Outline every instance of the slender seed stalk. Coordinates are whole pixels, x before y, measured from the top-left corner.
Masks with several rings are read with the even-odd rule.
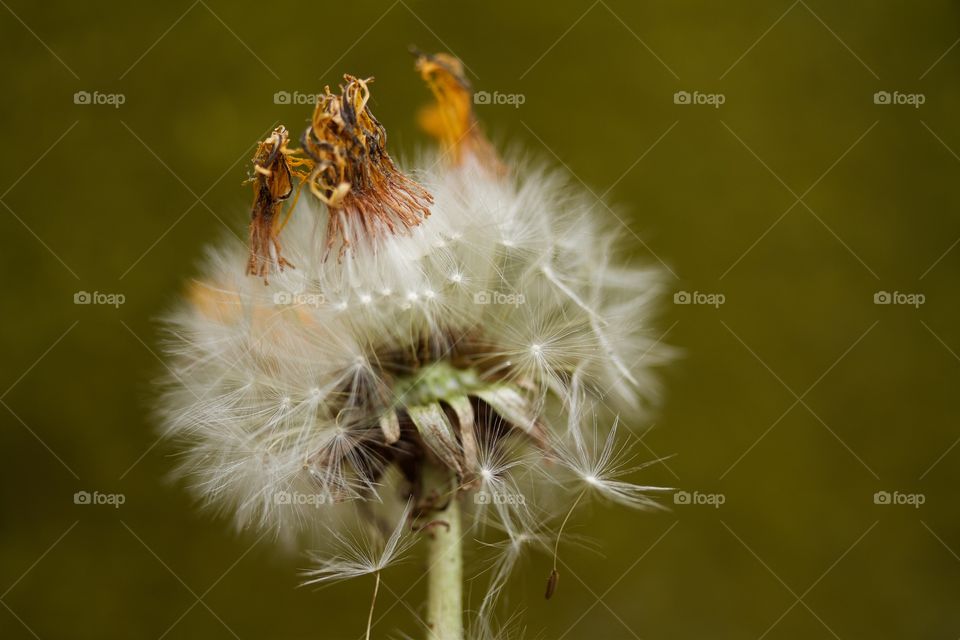
[[[370,640],[374,611],[380,584],[380,573],[378,570],[375,575],[375,586],[372,597],[370,610],[368,616],[366,631],[365,640]]]
[[[582,498],[585,492],[581,491],[567,513],[559,529],[555,543],[554,554],[553,571],[557,571],[557,566],[558,550],[561,537],[566,524],[578,504]]]
[[[438,498],[437,509],[429,513],[424,526],[428,537],[427,575],[428,593],[427,612],[428,640],[464,640],[463,619],[462,580],[463,574],[462,539],[460,507],[456,491],[456,479],[446,470],[427,465],[423,474],[425,489],[429,488]]]
[[[559,579],[559,572],[557,567],[558,557],[559,543],[568,520],[584,495],[585,491],[581,491],[567,513],[559,529],[555,543],[553,558],[553,568],[549,576],[545,594],[545,598],[549,600],[554,593],[557,587]]]

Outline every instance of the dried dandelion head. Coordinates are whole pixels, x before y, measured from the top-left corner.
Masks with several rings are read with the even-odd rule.
[[[421,127],[440,142],[442,151],[452,165],[457,166],[468,160],[475,160],[496,175],[504,175],[507,171],[490,142],[484,135],[472,108],[473,91],[461,61],[449,54],[441,53],[431,55],[413,49],[416,59],[416,68],[435,97],[435,103],[421,110],[419,120]]]
[[[303,168],[309,162],[293,156],[293,152],[287,148],[289,137],[286,128],[280,125],[266,139],[259,143],[253,161],[253,175],[248,182],[253,182],[254,196],[249,233],[250,251],[247,266],[247,274],[265,278],[274,264],[282,271],[285,267],[294,267],[281,254],[278,235],[283,226],[279,215],[284,204],[294,191],[294,178],[303,179],[305,175]]]
[[[614,429],[598,429],[592,416],[598,402],[637,411],[657,398],[654,368],[669,356],[649,328],[662,277],[658,270],[628,266],[614,259],[615,235],[604,230],[593,214],[595,202],[557,173],[525,162],[502,162],[477,126],[462,65],[450,55],[418,56],[417,67],[438,101],[425,119],[442,149],[422,159],[416,181],[401,172],[386,152],[386,132],[369,111],[369,81],[346,75],[340,94],[323,93],[298,151],[286,152],[286,130],[279,129],[259,146],[255,162],[257,198],[266,221],[251,230],[251,253],[245,274],[243,250],[231,243],[215,248],[186,300],[170,318],[167,351],[173,373],[161,403],[168,435],[182,443],[182,469],[205,503],[229,513],[240,528],[267,528],[283,534],[334,521],[344,509],[355,509],[387,539],[384,556],[358,556],[342,573],[377,572],[402,549],[397,526],[422,529],[437,539],[459,521],[450,509],[474,511],[466,530],[505,532],[509,556],[494,563],[493,595],[483,601],[483,612],[489,613],[523,542],[540,539],[585,497],[593,494],[632,507],[651,508],[656,488],[632,485],[623,475],[635,468]],[[276,218],[298,179],[313,195],[301,199],[283,233],[285,258],[279,255]],[[341,564],[321,561],[312,578],[329,580]],[[352,538],[339,533],[328,538],[343,546]],[[270,274],[267,285],[246,274]]]
[[[329,87],[319,96],[310,126],[304,133],[302,141],[304,153],[314,162],[314,168],[307,180],[311,191],[328,209],[327,249],[341,242],[341,255],[352,242],[380,233],[392,234],[415,227],[430,214],[431,195],[420,185],[399,171],[386,151],[386,131],[369,110],[369,85],[374,79],[363,80],[346,74],[340,95],[331,93]]]

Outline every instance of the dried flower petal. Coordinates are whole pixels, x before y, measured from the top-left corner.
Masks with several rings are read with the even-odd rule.
[[[303,135],[303,150],[315,163],[308,180],[311,192],[328,206],[329,213],[326,246],[328,250],[340,241],[342,254],[352,242],[363,237],[370,238],[386,232],[394,234],[416,226],[429,215],[433,197],[422,186],[399,171],[386,151],[386,131],[369,110],[369,84],[373,79],[360,79],[345,74],[346,84],[339,95],[331,93],[329,87],[319,96],[310,126]]]
[[[416,68],[436,99],[436,104],[421,110],[419,121],[425,131],[439,140],[445,155],[453,166],[461,166],[467,158],[472,158],[496,176],[506,175],[507,171],[490,142],[484,135],[473,111],[473,92],[461,61],[451,55],[443,53],[431,55],[415,50],[417,57]]]
[[[286,128],[281,125],[259,144],[253,160],[254,176],[250,179],[254,184],[254,197],[249,234],[250,253],[247,266],[247,274],[266,278],[274,264],[282,271],[285,267],[295,267],[282,256],[278,236],[281,225],[279,215],[284,203],[294,191],[293,176],[303,177],[304,173],[295,168],[311,164],[307,160],[290,157],[292,153],[286,146],[289,138]]]

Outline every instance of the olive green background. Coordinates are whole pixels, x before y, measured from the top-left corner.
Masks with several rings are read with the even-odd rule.
[[[0,236],[4,276],[0,431],[0,638],[360,638],[373,583],[364,579],[315,591],[296,588],[303,561],[196,511],[183,488],[166,480],[173,452],[157,442],[148,412],[157,360],[158,318],[194,273],[204,246],[233,228],[242,238],[251,196],[243,181],[254,143],[280,120],[299,136],[311,107],[274,104],[275,91],[311,93],[345,73],[376,76],[373,106],[397,155],[411,154],[426,142],[414,124],[415,109],[428,99],[405,48],[452,51],[467,62],[476,90],[524,95],[523,106],[483,105],[476,109],[495,141],[520,146],[567,171],[615,205],[595,212],[623,230],[633,260],[669,265],[668,292],[656,331],[685,355],[664,373],[668,394],[654,421],[624,418],[642,436],[641,458],[675,455],[635,479],[723,497],[722,506],[676,504],[670,513],[649,515],[594,504],[576,512],[570,530],[599,540],[600,555],[570,548],[556,599],[541,598],[550,560],[536,556],[524,563],[508,590],[511,610],[522,611],[529,638],[956,638],[960,633],[960,521],[956,506],[960,326],[956,293],[960,239],[959,6],[949,2],[625,2],[233,2],[124,3],[3,0],[0,17],[3,70]],[[386,572],[373,637],[420,636],[420,559]],[[124,494],[120,508],[73,504],[79,490]],[[124,294],[121,307],[74,305],[77,291]],[[922,307],[873,304],[877,291],[924,294]],[[672,304],[674,291],[723,294],[722,306]],[[76,91],[124,94],[123,106],[74,104]],[[876,91],[924,94],[922,106],[873,103]],[[874,504],[877,491],[922,494],[923,505]],[[676,91],[724,95],[723,105],[674,104]]]

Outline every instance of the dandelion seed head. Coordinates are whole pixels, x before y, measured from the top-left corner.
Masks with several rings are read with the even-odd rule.
[[[455,499],[464,505],[475,533],[506,536],[497,543],[480,617],[488,620],[522,554],[531,549],[552,550],[554,539],[543,525],[574,509],[582,494],[636,508],[657,508],[657,488],[632,484],[628,476],[641,467],[614,427],[590,427],[597,400],[635,415],[655,405],[660,391],[656,368],[671,358],[653,322],[664,279],[659,269],[630,265],[618,258],[613,232],[598,217],[595,199],[560,172],[518,155],[501,160],[484,139],[472,134],[459,141],[459,153],[432,152],[411,163],[420,171],[407,171],[380,156],[370,167],[361,164],[364,148],[343,167],[352,180],[344,187],[322,171],[304,177],[307,188],[282,228],[282,257],[268,235],[257,235],[256,277],[243,271],[250,255],[231,238],[210,250],[196,282],[167,321],[166,360],[174,374],[166,382],[160,407],[166,435],[180,443],[180,469],[204,505],[230,515],[239,529],[269,530],[284,536],[319,526],[330,548],[315,557],[304,579],[313,583],[376,573],[400,558],[412,542],[405,527],[427,497],[419,493],[423,460],[445,468],[457,479]],[[328,119],[314,117],[306,145],[319,157],[344,142]],[[378,199],[360,189],[365,168],[391,177],[377,186],[401,184],[403,192]],[[362,514],[363,525],[344,524],[352,514]],[[263,265],[275,265],[264,283]]]

